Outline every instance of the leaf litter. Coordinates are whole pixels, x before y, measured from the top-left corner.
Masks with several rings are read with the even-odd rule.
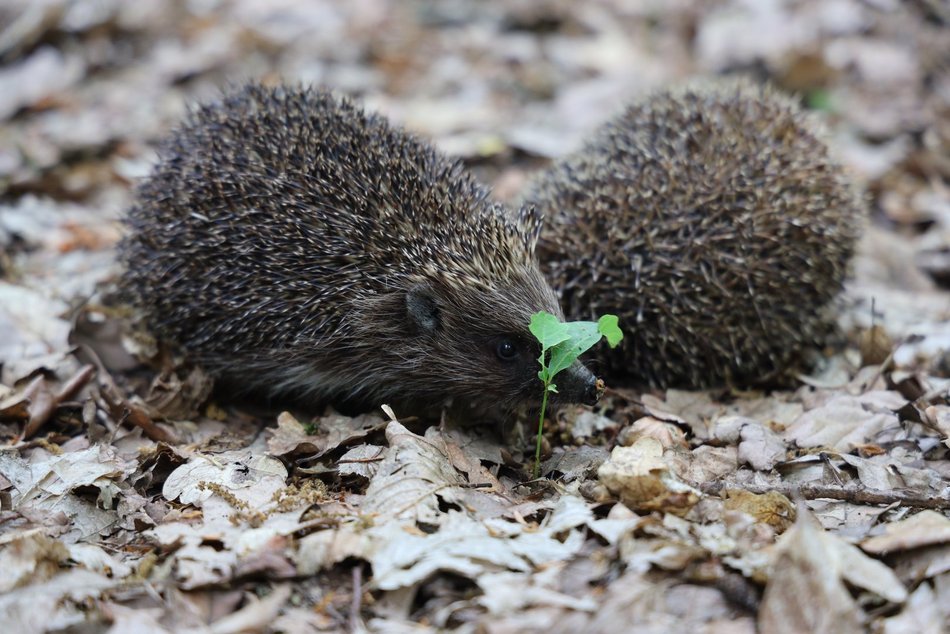
[[[946,261],[950,246],[947,11],[940,4],[804,0],[795,3],[445,2],[178,3],[15,0],[0,9],[0,432],[0,619],[10,631],[36,632],[86,628],[120,631],[618,631],[802,632],[807,631],[941,632],[950,627],[950,302]],[[567,408],[547,421],[542,479],[530,480],[531,429],[456,428],[449,419],[427,430],[391,411],[349,415],[261,412],[215,401],[208,376],[171,358],[144,366],[158,351],[153,342],[131,339],[103,298],[114,273],[118,220],[154,159],[154,145],[194,100],[209,98],[230,81],[252,76],[319,82],[350,93],[463,159],[502,198],[514,198],[534,168],[569,151],[627,99],[688,76],[752,68],[820,111],[832,149],[867,193],[874,212],[838,314],[850,343],[789,391],[635,391],[613,385],[597,409]]]

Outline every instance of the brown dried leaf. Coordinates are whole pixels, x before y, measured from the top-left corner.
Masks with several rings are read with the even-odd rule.
[[[0,570],[4,570],[0,580],[0,593],[7,593],[17,587],[25,586],[50,579],[55,576],[71,554],[62,542],[50,538],[42,534],[42,529],[30,529],[25,531],[18,531],[0,536]]]
[[[379,465],[385,454],[386,448],[381,446],[364,444],[351,448],[337,461],[340,476],[351,475],[356,475],[370,480],[378,471]]]
[[[642,438],[630,447],[615,447],[608,461],[598,468],[598,479],[630,509],[650,511],[658,510],[684,516],[700,499],[701,493],[681,481],[673,472],[660,442],[652,438]]]
[[[769,471],[777,464],[785,459],[787,450],[785,442],[771,430],[759,423],[742,425],[740,432],[741,441],[738,447],[738,462],[748,464],[754,469],[761,471]]]
[[[369,434],[385,425],[384,421],[376,415],[367,414],[353,418],[337,414],[321,417],[314,423],[315,433],[309,434],[306,427],[288,412],[283,412],[277,417],[278,428],[272,432],[267,444],[269,454],[282,456],[299,453],[313,455],[309,456],[315,459],[345,444],[364,438]]]
[[[183,504],[194,504],[198,506],[218,493],[210,485],[218,485],[252,509],[260,509],[273,499],[275,493],[284,486],[288,473],[281,462],[271,457],[252,453],[247,450],[237,450],[214,455],[197,454],[170,474],[163,485],[162,496],[169,501],[177,500]]]
[[[9,385],[29,374],[41,364],[49,360],[48,356],[52,351],[61,353],[68,348],[69,323],[58,316],[68,311],[65,303],[30,288],[19,286],[0,280],[0,332],[4,333],[0,340],[0,359],[4,360],[3,379]]]
[[[424,580],[437,571],[446,571],[477,580],[485,573],[508,570],[526,573],[546,564],[568,560],[578,552],[584,543],[583,531],[576,530],[562,530],[557,511],[549,518],[551,526],[532,527],[499,519],[480,521],[450,510],[435,533],[427,534],[409,530],[393,520],[371,531],[376,545],[370,560],[377,587],[388,590],[411,586]],[[565,506],[565,513],[574,513],[572,508]]]
[[[305,575],[311,575],[328,568],[348,558],[355,558],[368,559],[375,548],[371,535],[356,525],[349,524],[336,529],[319,531],[306,536],[301,540],[294,554],[294,561],[300,574]]]
[[[386,435],[390,447],[379,466],[377,474],[370,482],[362,508],[365,513],[377,513],[390,518],[413,517],[416,521],[437,524],[444,520],[444,514],[440,512],[436,494],[445,489],[463,484],[464,480],[450,463],[444,444],[439,436],[434,434],[425,438],[413,434],[396,421],[391,421],[386,427]]]
[[[759,615],[759,626],[763,634],[776,634],[804,632],[821,632],[862,633],[867,618],[844,584],[845,580],[853,585],[867,589],[892,602],[903,602],[908,593],[889,567],[875,560],[870,559],[854,546],[822,530],[809,512],[799,512],[796,524],[783,535],[777,547],[770,577]]]
[[[571,482],[578,479],[592,476],[601,465],[610,457],[606,448],[586,446],[572,447],[557,453],[542,463],[542,473],[550,477],[556,474],[561,474],[560,481]]]
[[[946,631],[947,624],[950,620],[950,608],[945,601],[940,601],[932,586],[928,583],[922,583],[909,597],[903,610],[897,615],[884,620],[882,631],[888,634],[939,634]]]
[[[780,533],[785,531],[795,521],[796,513],[794,504],[784,495],[775,491],[770,491],[763,494],[755,494],[741,489],[725,489],[722,493],[724,509],[740,511],[751,515],[755,520],[772,526]]]
[[[925,510],[907,519],[884,525],[884,533],[864,540],[861,544],[861,548],[867,552],[877,554],[882,554],[922,547],[950,543],[950,520],[941,514],[930,510]]]
[[[573,421],[571,428],[571,435],[575,440],[579,440],[593,437],[602,433],[606,430],[614,430],[619,426],[618,422],[589,410],[584,409],[579,411]]]
[[[103,575],[80,568],[72,568],[63,571],[47,580],[31,584],[0,595],[0,621],[9,632],[41,632],[68,629],[72,627],[80,627],[89,620],[88,610],[83,607],[85,601],[93,601],[103,593],[120,584],[120,580],[114,580]]]
[[[83,76],[85,69],[81,58],[76,55],[65,56],[58,50],[50,46],[43,46],[18,63],[5,67],[0,74],[0,121],[7,118],[21,108],[29,106],[63,91],[69,87]]]
[[[292,589],[290,585],[278,585],[267,596],[261,599],[252,598],[248,604],[211,624],[207,629],[213,634],[240,634],[246,632],[263,631],[273,622],[291,595]]]
[[[625,446],[633,446],[640,438],[651,438],[657,440],[665,450],[673,448],[687,449],[688,445],[684,432],[678,426],[651,416],[647,416],[637,420],[631,425],[623,429],[618,438],[618,444]]]
[[[794,422],[784,433],[785,439],[794,442],[800,447],[825,447],[847,452],[874,439],[884,429],[899,427],[899,420],[892,411],[885,411],[869,401],[873,396],[873,392],[859,397],[843,394],[835,395],[824,405],[807,411]],[[891,401],[896,409],[903,405],[905,401],[896,391]]]
[[[200,412],[202,407],[211,395],[214,384],[213,378],[198,367],[192,367],[183,379],[176,371],[165,372],[155,377],[144,400],[150,412],[160,418],[173,421],[194,419]]]
[[[865,330],[861,335],[860,345],[862,365],[866,366],[871,365],[880,365],[889,357],[894,348],[894,343],[882,326],[878,325],[874,325],[869,329]]]
[[[478,604],[484,606],[492,614],[508,614],[519,613],[529,607],[550,606],[563,607],[578,611],[592,612],[597,609],[597,602],[591,597],[578,598],[572,597],[556,590],[567,562],[555,563],[536,574],[528,576],[523,574],[508,572],[485,573],[478,577],[477,581],[484,594],[478,600]]]

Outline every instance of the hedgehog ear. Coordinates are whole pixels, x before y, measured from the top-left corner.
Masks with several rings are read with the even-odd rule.
[[[518,223],[522,229],[525,243],[525,247],[529,254],[533,254],[535,250],[541,230],[543,221],[543,216],[539,210],[533,204],[526,204],[518,211]]]
[[[419,333],[433,333],[440,328],[440,312],[434,296],[430,288],[424,285],[416,285],[409,289],[406,296],[406,310],[409,321],[415,331]]]

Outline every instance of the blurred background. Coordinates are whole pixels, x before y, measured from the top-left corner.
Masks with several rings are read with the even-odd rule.
[[[134,183],[147,173],[154,159],[153,146],[196,100],[214,99],[221,89],[249,78],[322,84],[355,96],[463,160],[504,199],[514,199],[531,171],[576,147],[584,135],[632,99],[652,89],[691,77],[743,73],[793,92],[826,122],[832,149],[870,196],[875,225],[865,250],[876,255],[858,263],[859,281],[884,285],[896,294],[886,301],[916,306],[933,320],[950,312],[946,294],[923,297],[920,292],[950,283],[950,5],[941,0],[584,0],[340,0],[1,0],[0,19],[0,302],[9,307],[50,301],[46,311],[29,310],[27,319],[58,315],[73,298],[88,293],[111,268],[120,215],[129,204]],[[62,329],[62,323],[32,323],[34,329]]]

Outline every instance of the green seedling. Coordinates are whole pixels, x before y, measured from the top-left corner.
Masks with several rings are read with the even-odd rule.
[[[805,104],[809,109],[827,112],[835,112],[835,104],[831,94],[828,90],[822,89],[816,89],[807,93],[805,97]]]
[[[581,321],[575,322],[562,322],[555,316],[544,311],[533,314],[528,328],[541,345],[541,354],[539,358],[541,369],[538,374],[543,386],[543,393],[537,437],[534,471],[534,477],[538,478],[540,471],[540,457],[544,423],[549,394],[558,392],[553,379],[558,373],[571,366],[578,357],[599,342],[602,337],[606,338],[609,345],[613,348],[621,341],[623,334],[618,326],[618,318],[614,315],[604,315],[596,322]]]

